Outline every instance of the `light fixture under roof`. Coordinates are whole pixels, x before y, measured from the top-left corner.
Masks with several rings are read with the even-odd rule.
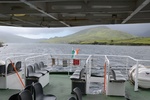
[[[91,7],[95,9],[104,8],[108,8],[106,9],[115,8],[126,8],[130,6],[120,6],[122,5],[118,6],[114,6],[104,5],[94,5]]]
[[[110,14],[98,13],[92,15],[95,16],[99,16],[106,17],[113,16]]]
[[[52,9],[81,9],[83,7],[80,5],[60,5],[62,6],[58,5],[54,5],[53,4]]]
[[[74,16],[79,17],[85,17],[87,15],[78,13],[71,14],[65,13],[61,16],[66,17],[76,17]]]
[[[13,16],[17,17],[21,17],[27,15],[25,14],[13,14]]]
[[[92,8],[112,8],[112,6],[108,6],[98,5],[93,5]]]

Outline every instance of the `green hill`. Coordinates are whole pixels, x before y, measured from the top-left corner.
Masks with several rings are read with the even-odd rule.
[[[86,29],[70,35],[63,37],[58,37],[52,38],[44,42],[55,43],[91,43],[100,42],[104,41],[102,42],[109,41],[121,40],[128,39],[136,37],[127,33],[115,30],[113,30],[107,27],[103,26],[99,27],[98,27]]]
[[[150,38],[149,37],[137,37],[137,38],[124,39],[124,40],[115,40],[115,41],[114,40],[112,44],[115,44],[115,45],[150,45]],[[111,43],[110,43],[111,44]]]

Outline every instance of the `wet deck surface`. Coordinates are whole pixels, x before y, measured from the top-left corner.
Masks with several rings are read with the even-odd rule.
[[[58,100],[68,100],[69,97],[73,95],[72,93],[71,95],[71,81],[68,75],[63,75],[59,74],[59,75],[54,74],[50,74],[50,83],[46,86],[44,88],[44,93],[47,94],[52,94],[56,95],[57,99]],[[126,82],[126,92],[128,96],[130,99],[131,100],[149,100],[150,90],[150,89],[145,90],[140,88],[138,92],[134,92],[133,85],[128,82]],[[107,96],[105,94],[101,93],[101,94],[85,95],[83,96],[83,100],[126,100],[126,98],[124,97]],[[11,95],[20,91],[20,90],[1,89],[0,92],[0,100],[8,100],[8,99]]]

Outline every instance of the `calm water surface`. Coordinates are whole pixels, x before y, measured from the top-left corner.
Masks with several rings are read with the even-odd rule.
[[[15,43],[11,43],[7,45],[9,46],[1,47],[0,50],[0,54],[15,53],[43,53],[60,54],[71,54],[72,48],[75,49],[79,48],[80,49],[79,53],[82,54],[95,54],[112,55],[128,55],[138,59],[149,59],[150,61],[150,46],[123,46],[105,45],[84,45],[66,44],[56,44],[38,43],[33,43],[27,44],[29,43],[24,44],[20,43],[16,44]]]

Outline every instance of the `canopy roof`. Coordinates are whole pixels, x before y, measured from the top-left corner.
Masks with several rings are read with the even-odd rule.
[[[90,25],[111,24],[118,24],[139,23],[150,23],[150,0],[0,0],[0,25],[11,26],[32,27],[66,27],[79,26]]]

